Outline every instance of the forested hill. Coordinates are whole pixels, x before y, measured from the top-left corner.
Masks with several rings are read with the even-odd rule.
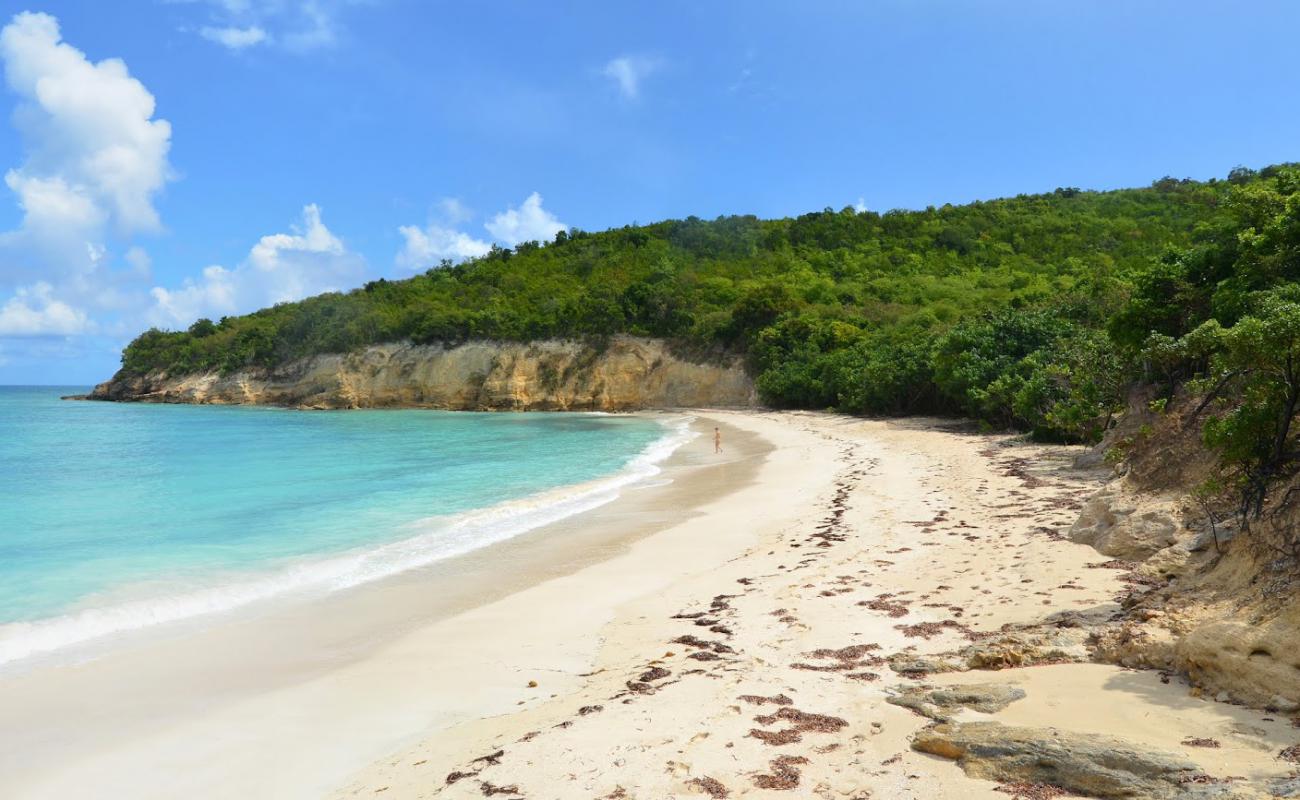
[[[916,211],[826,211],[766,221],[751,216],[674,220],[601,232],[563,231],[550,244],[526,243],[457,265],[444,262],[403,281],[378,280],[345,294],[331,293],[173,332],[149,330],[123,351],[124,374],[183,373],[274,365],[312,354],[349,351],[376,343],[411,339],[416,343],[602,337],[621,332],[663,338],[696,357],[744,352],[764,400],[772,405],[886,413],[959,413],[1066,439],[1094,439],[1116,406],[1147,320],[1134,318],[1130,295],[1152,270],[1239,223],[1238,198],[1265,187],[1274,192],[1293,172],[1284,166],[1259,171],[1237,169],[1224,181],[1159,180],[1146,188],[1099,192],[1074,189]],[[1177,337],[1178,320],[1153,321]],[[1158,316],[1172,311],[1155,307],[1140,313]]]

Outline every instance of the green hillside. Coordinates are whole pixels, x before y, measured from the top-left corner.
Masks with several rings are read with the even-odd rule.
[[[173,332],[149,330],[123,351],[124,372],[231,370],[398,340],[453,343],[469,339],[527,340],[566,337],[599,338],[618,333],[662,337],[697,358],[744,352],[765,401],[776,406],[881,413],[954,413],[975,416],[996,425],[1027,427],[1048,438],[1095,440],[1116,408],[1148,320],[1170,336],[1181,335],[1193,320],[1173,320],[1150,274],[1179,260],[1173,254],[1220,236],[1238,224],[1236,197],[1287,181],[1290,170],[1275,166],[1262,171],[1237,170],[1225,181],[1158,180],[1147,188],[1100,192],[1071,189],[920,211],[858,212],[848,208],[771,221],[740,215],[708,221],[690,218],[592,233],[568,230],[548,244],[527,243],[460,264],[438,264],[407,280],[373,282],[345,294],[327,294]],[[1131,304],[1135,285],[1144,307]]]

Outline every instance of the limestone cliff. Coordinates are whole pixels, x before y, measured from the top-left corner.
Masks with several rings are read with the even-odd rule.
[[[396,343],[373,346],[357,353],[318,355],[267,369],[247,369],[224,375],[214,372],[174,375],[158,372],[143,376],[117,375],[91,392],[90,399],[171,403],[260,404],[312,408],[419,407],[459,410],[588,410],[611,411],[669,407],[740,407],[756,405],[756,391],[738,358],[722,363],[698,363],[675,356],[662,341],[618,336],[599,346],[575,341],[547,341],[528,343],[478,341],[451,346]]]
[[[1184,674],[1201,693],[1224,700],[1293,713],[1300,710],[1300,578],[1295,561],[1267,544],[1277,528],[1293,529],[1300,524],[1300,514],[1285,502],[1271,501],[1266,515],[1244,530],[1239,519],[1220,503],[1198,500],[1193,490],[1217,470],[1215,456],[1202,445],[1196,398],[1178,397],[1161,414],[1150,410],[1145,398],[1136,398],[1124,421],[1100,448],[1119,455],[1117,474],[1110,484],[1088,499],[1069,537],[1131,565],[1131,591],[1123,600],[1124,611],[1113,629],[1097,634],[1095,652],[1102,659],[1133,667],[1151,667]],[[1273,491],[1276,498],[1295,496],[1300,484],[1298,475]]]

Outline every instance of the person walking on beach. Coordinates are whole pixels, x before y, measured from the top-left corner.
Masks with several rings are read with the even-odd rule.
[[[715,427],[714,436],[715,454],[718,454],[722,452],[721,435],[719,427]]]

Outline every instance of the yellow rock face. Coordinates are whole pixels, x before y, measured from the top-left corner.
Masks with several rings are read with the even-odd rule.
[[[674,356],[662,341],[618,336],[601,347],[571,340],[528,343],[472,342],[452,347],[398,343],[373,346],[357,353],[316,356],[266,370],[244,370],[231,374],[206,373],[177,376],[154,374],[141,378],[116,378],[96,388],[92,396],[101,399],[188,403],[288,405],[311,408],[424,407],[460,410],[585,410],[616,411],[668,407],[743,407],[757,404],[753,383],[737,358],[721,363],[697,363]]]

